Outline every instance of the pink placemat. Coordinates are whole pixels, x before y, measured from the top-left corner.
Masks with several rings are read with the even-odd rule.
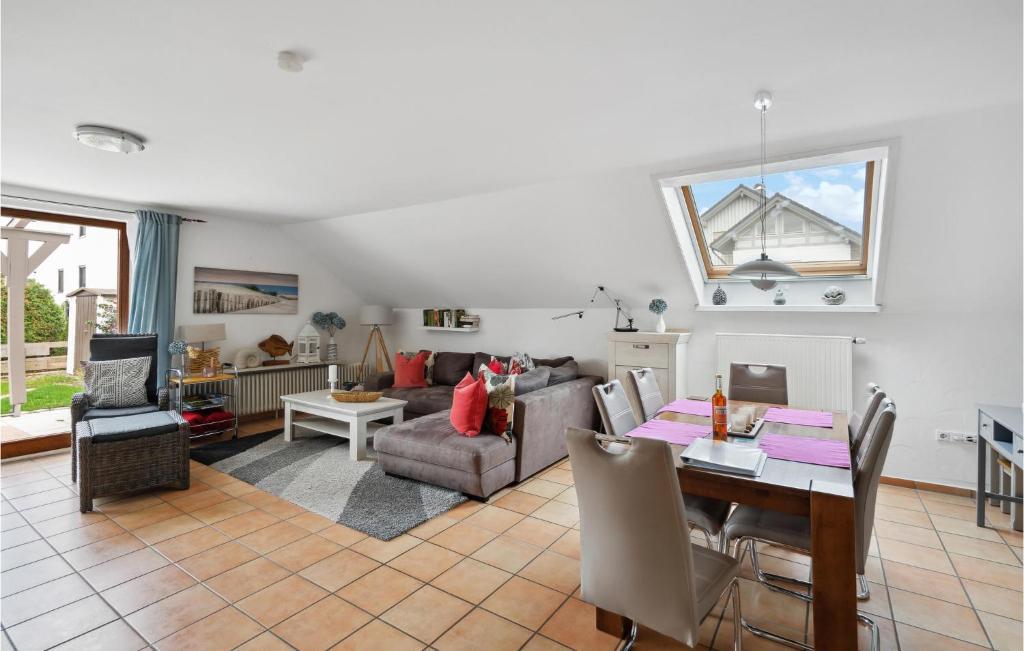
[[[685,399],[678,399],[665,405],[659,409],[657,413],[668,412],[672,412],[711,417],[712,412],[712,406],[710,402],[704,401]]]
[[[764,416],[765,422],[774,422],[828,428],[833,427],[833,413],[825,411],[814,411],[773,407],[767,410]]]
[[[811,464],[845,468],[851,468],[849,444],[844,440],[837,440],[819,439],[770,433],[765,433],[760,436],[758,446],[771,458]]]
[[[711,434],[711,426],[676,422],[667,420],[653,419],[626,433],[627,437],[658,439],[677,445],[688,445],[698,438],[703,438]]]

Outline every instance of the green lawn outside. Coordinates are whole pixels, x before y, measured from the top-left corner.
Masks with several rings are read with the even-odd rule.
[[[27,401],[22,407],[23,412],[69,406],[73,394],[83,390],[82,377],[75,375],[68,375],[64,373],[29,375],[27,379]],[[9,382],[6,378],[0,381],[0,393],[3,397],[0,403],[0,414],[8,414],[12,412],[9,394]]]

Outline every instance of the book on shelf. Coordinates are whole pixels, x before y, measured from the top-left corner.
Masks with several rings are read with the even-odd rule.
[[[694,440],[684,451],[681,455],[682,460],[688,465],[699,468],[716,471],[755,477],[760,476],[768,456],[758,447],[712,440],[708,438]]]
[[[429,308],[422,310],[422,323],[423,327],[450,328],[478,327],[479,323],[479,317],[474,315],[468,315],[465,309],[459,308]]]

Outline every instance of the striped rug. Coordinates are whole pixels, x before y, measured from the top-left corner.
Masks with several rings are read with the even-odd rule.
[[[282,430],[192,448],[192,460],[214,468],[346,526],[360,531],[381,540],[390,540],[467,500],[465,496],[458,492],[412,480],[386,475],[376,461],[372,446],[368,444],[366,461],[350,460],[347,439],[327,435],[299,435],[290,443],[284,442]]]

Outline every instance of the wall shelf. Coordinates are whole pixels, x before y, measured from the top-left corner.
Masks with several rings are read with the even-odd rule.
[[[471,333],[479,332],[479,327],[461,328],[448,327],[426,326],[420,326],[420,330],[433,331],[450,332]]]
[[[699,312],[806,312],[829,313],[879,313],[883,307],[879,305],[827,305],[823,304],[817,305],[790,305],[696,305],[695,310]]]

